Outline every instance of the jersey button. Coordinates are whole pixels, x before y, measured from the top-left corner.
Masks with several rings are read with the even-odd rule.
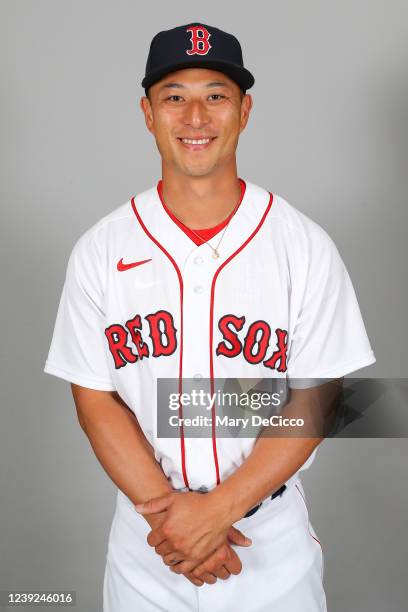
[[[197,265],[201,265],[204,261],[203,257],[199,256],[196,256],[194,259],[194,263]]]
[[[203,291],[203,286],[199,285],[198,285],[193,288],[195,289],[193,289],[196,294],[201,294]]]
[[[196,373],[193,377],[194,380],[201,380],[203,377],[201,373]]]

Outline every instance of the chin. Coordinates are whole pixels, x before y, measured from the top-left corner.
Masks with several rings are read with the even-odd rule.
[[[215,165],[193,165],[189,166],[183,166],[181,169],[183,173],[189,176],[195,177],[206,176],[212,173],[215,169]]]
[[[212,171],[212,168],[208,169],[189,169],[185,171],[185,174],[192,177],[200,177],[209,175]]]

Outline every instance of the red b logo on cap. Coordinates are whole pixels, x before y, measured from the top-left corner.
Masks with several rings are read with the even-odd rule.
[[[211,35],[205,27],[201,26],[190,26],[186,31],[191,33],[191,38],[192,48],[185,51],[189,55],[206,55],[211,48],[209,41]]]

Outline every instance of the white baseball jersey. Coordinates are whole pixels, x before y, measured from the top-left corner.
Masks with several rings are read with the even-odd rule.
[[[207,243],[197,246],[169,216],[154,187],[138,195],[106,216],[83,234],[72,249],[45,371],[82,386],[100,390],[116,390],[134,413],[174,488],[210,489],[233,472],[251,452],[255,439],[193,438],[165,439],[156,437],[156,378],[238,378],[259,379],[271,377],[304,378],[337,378],[375,362],[350,278],[334,243],[322,228],[282,198],[246,180],[246,189],[240,205],[230,222],[220,248],[220,258],[214,259]],[[214,246],[218,241],[217,236],[210,241]],[[303,467],[311,464],[314,454]]]

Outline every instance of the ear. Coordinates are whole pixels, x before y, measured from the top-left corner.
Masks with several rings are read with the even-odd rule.
[[[140,107],[144,115],[146,126],[148,130],[152,133],[154,133],[154,122],[152,106],[150,101],[147,96],[142,96],[140,100]]]
[[[249,117],[253,104],[253,100],[251,94],[245,94],[242,99],[241,104],[240,133],[244,130],[247,124]]]

